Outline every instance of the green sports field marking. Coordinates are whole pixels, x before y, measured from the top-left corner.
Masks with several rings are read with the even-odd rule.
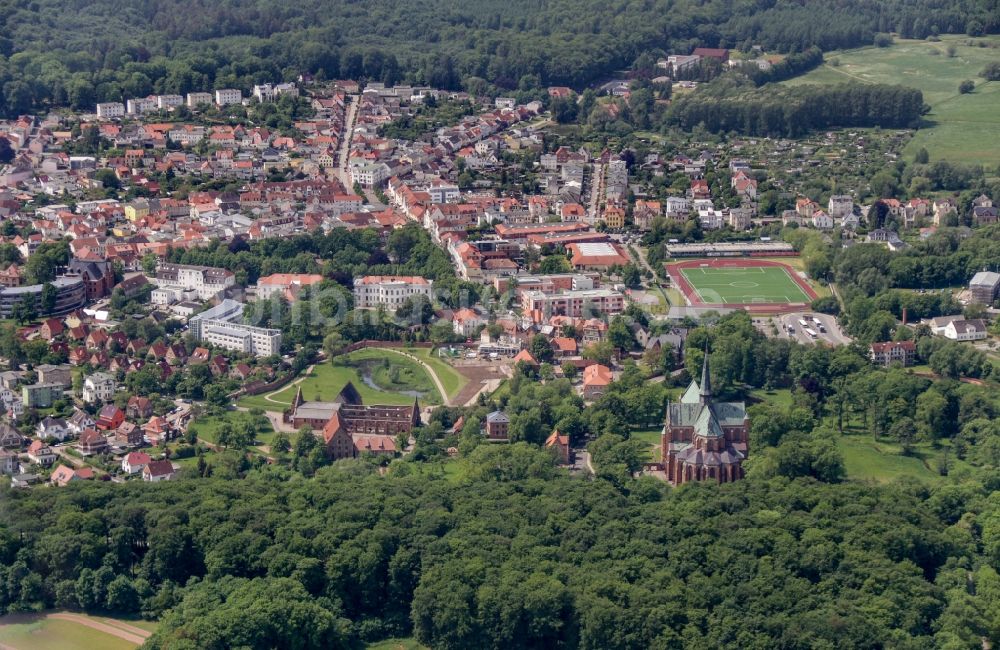
[[[768,267],[752,266],[750,267],[691,267],[678,269],[681,275],[690,285],[697,300],[704,304],[745,304],[810,302],[809,296],[786,267],[780,266]]]

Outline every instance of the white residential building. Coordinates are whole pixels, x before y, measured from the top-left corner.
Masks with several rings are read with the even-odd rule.
[[[208,105],[213,103],[213,97],[212,93],[206,92],[189,92],[186,97],[186,105],[190,108],[194,108],[201,104]]]
[[[124,104],[120,102],[108,102],[106,103],[98,103],[96,106],[96,112],[98,117],[104,119],[120,118],[125,115],[126,108]]]
[[[386,182],[391,176],[391,169],[384,163],[374,163],[370,164],[358,165],[350,167],[352,183],[357,183],[364,187],[374,187],[379,186]]]
[[[297,86],[293,83],[282,83],[274,85],[267,83],[268,84],[255,85],[252,92],[254,97],[261,102],[272,101],[282,95],[287,95],[298,96],[299,92]]]
[[[151,461],[150,456],[144,452],[138,451],[134,451],[125,455],[121,463],[122,470],[128,474],[133,475],[142,471]]]
[[[142,468],[142,480],[149,482],[157,482],[170,480],[173,478],[175,471],[170,460],[160,460],[158,461],[151,461]]]
[[[220,107],[233,104],[238,104],[242,102],[242,92],[238,89],[221,89],[215,91],[215,103]]]
[[[235,281],[235,276],[233,272],[227,269],[203,266],[160,263],[157,267],[155,277],[150,279],[160,288],[190,291],[195,291],[200,299],[207,300],[215,297],[221,292],[234,285]]]
[[[281,330],[254,326],[242,323],[244,305],[236,300],[225,299],[217,306],[191,317],[188,321],[191,333],[199,340],[224,348],[262,357],[280,354],[282,338]]]
[[[426,190],[430,197],[432,203],[449,203],[458,201],[460,197],[460,192],[459,187],[455,184],[438,180],[431,183]]]
[[[38,423],[36,430],[37,436],[42,439],[52,438],[61,442],[65,440],[72,432],[68,424],[64,419],[48,416]]]
[[[487,323],[487,319],[473,310],[468,308],[462,308],[455,312],[452,319],[454,332],[459,335],[468,337],[472,335],[481,327]]]
[[[110,401],[113,397],[117,389],[115,379],[109,374],[102,372],[96,372],[86,377],[83,385],[82,396],[84,401],[91,404]]]
[[[817,210],[812,213],[811,222],[814,228],[824,230],[828,230],[834,228],[834,221],[829,215],[821,210]]]
[[[403,305],[407,299],[416,296],[425,296],[428,300],[432,300],[433,281],[417,276],[365,276],[355,280],[354,289],[355,309],[369,309],[384,306],[391,310],[397,309]]]
[[[668,219],[676,221],[686,221],[690,214],[691,210],[691,200],[685,197],[668,197],[665,201],[665,212]]]
[[[957,341],[971,341],[982,340],[988,337],[987,327],[984,321],[980,319],[974,319],[968,320],[960,319],[956,319],[947,324],[943,330],[943,334],[946,338]]]
[[[157,109],[157,103],[155,97],[148,97],[146,98],[135,98],[127,100],[126,111],[129,115],[140,115]]]
[[[181,106],[184,104],[184,98],[180,95],[169,94],[167,95],[159,95],[156,97],[157,107],[161,110],[166,110]]]

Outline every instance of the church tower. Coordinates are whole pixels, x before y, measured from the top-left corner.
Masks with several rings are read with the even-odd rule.
[[[700,395],[699,402],[704,406],[710,405],[712,398],[712,392],[710,380],[709,354],[707,341],[706,343],[703,364],[702,377],[699,394]]]

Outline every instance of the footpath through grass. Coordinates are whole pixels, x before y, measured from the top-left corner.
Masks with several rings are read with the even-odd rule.
[[[413,348],[404,350],[404,351],[418,358],[429,365],[437,375],[445,389],[449,398],[453,397],[468,383],[468,379],[449,364],[438,357],[435,350],[428,348]]]

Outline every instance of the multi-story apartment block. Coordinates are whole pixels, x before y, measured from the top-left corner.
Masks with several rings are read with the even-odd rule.
[[[157,102],[155,97],[149,97],[145,98],[135,98],[127,100],[126,110],[129,115],[140,115],[152,111],[157,110]]]
[[[219,107],[234,104],[238,104],[242,102],[242,92],[238,89],[221,89],[215,91],[215,102]]]
[[[263,357],[280,354],[282,336],[280,330],[276,329],[258,327],[242,323],[244,305],[238,301],[226,299],[217,306],[191,317],[188,321],[191,333],[199,340],[227,349]]]
[[[354,287],[355,309],[366,309],[384,306],[389,309],[397,309],[403,305],[407,299],[416,296],[425,296],[428,300],[432,299],[433,281],[417,276],[366,276],[356,279]]]
[[[98,103],[96,107],[96,112],[98,117],[104,119],[119,118],[125,116],[126,108],[124,104],[120,102],[108,102],[106,103]]]
[[[551,316],[588,317],[607,314],[611,315],[620,313],[625,309],[624,296],[620,292],[608,289],[585,290],[567,291],[559,293],[544,293],[540,291],[522,291],[521,296],[522,311],[526,314],[539,313],[546,319]]]
[[[350,167],[352,182],[357,183],[364,187],[373,187],[380,186],[388,180],[391,174],[390,168],[384,163],[372,163],[374,164],[359,165]]]
[[[188,108],[194,108],[201,104],[208,105],[213,104],[213,94],[208,92],[189,92],[186,97],[186,104]]]
[[[156,98],[157,108],[161,110],[166,110],[181,106],[184,104],[184,98],[180,95],[169,94],[167,95],[158,95]]]
[[[430,197],[432,203],[440,204],[441,203],[449,203],[458,201],[460,197],[460,191],[458,185],[438,180],[431,183],[426,190]]]

